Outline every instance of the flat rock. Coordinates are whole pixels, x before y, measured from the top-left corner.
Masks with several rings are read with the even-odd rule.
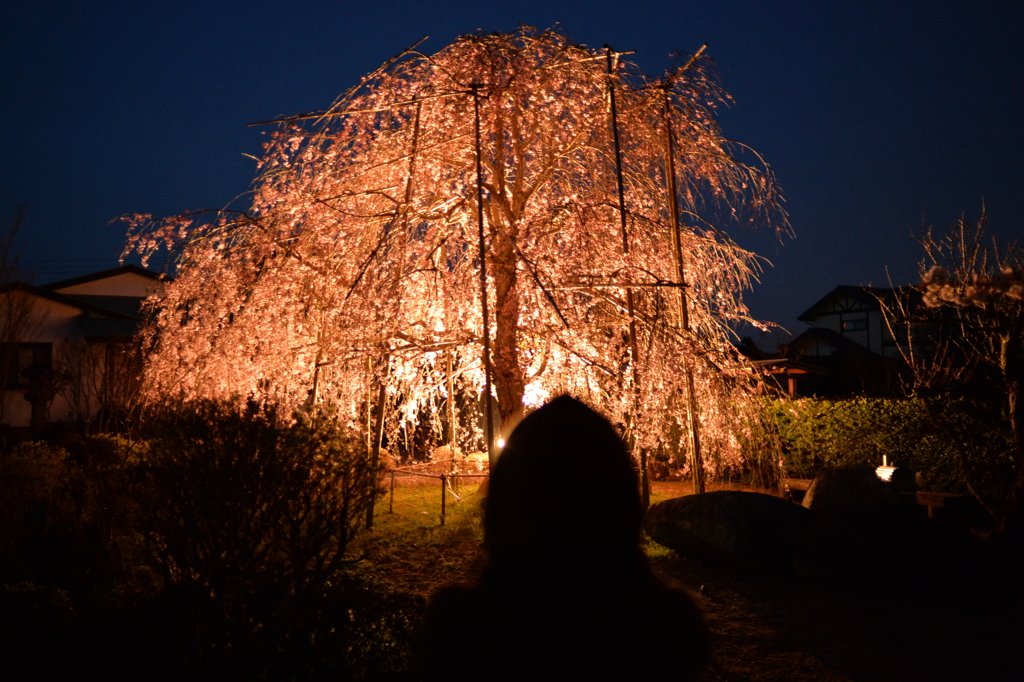
[[[767,494],[739,491],[717,491],[676,498],[652,505],[645,516],[644,527],[651,539],[689,558],[751,570],[788,573],[792,570],[793,558],[803,533],[815,523],[814,514],[799,505]]]

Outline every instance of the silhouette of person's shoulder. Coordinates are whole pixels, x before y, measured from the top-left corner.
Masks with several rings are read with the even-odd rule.
[[[691,680],[709,660],[709,635],[701,613],[686,592],[666,587],[653,580],[645,586],[628,589],[596,590],[587,594],[573,590],[567,595],[516,596],[482,588],[448,587],[434,596],[420,642],[420,664],[426,680],[449,679],[453,669],[473,670],[475,679],[496,680],[531,679],[646,679]]]

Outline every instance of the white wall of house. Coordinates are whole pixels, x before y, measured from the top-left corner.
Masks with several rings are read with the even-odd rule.
[[[26,309],[15,304],[20,301],[31,303],[34,318],[31,324],[12,325],[17,333],[0,339],[5,345],[4,350],[17,357],[10,376],[3,376],[0,382],[0,423],[14,427],[31,427],[32,403],[25,399],[26,381],[22,372],[32,361],[42,361],[47,346],[27,344],[48,344],[53,368],[69,378],[50,404],[49,422],[71,419],[90,419],[96,415],[100,400],[108,398],[112,372],[124,371],[111,363],[125,360],[117,340],[127,340],[134,326],[131,317],[137,311],[137,301],[162,291],[164,284],[143,273],[117,268],[67,281],[68,286],[38,289],[16,283],[0,294],[0,325],[13,315],[3,313]],[[109,341],[86,341],[86,329],[90,335]]]
[[[17,337],[19,342],[52,343],[54,355],[61,344],[68,341],[80,343],[84,341],[80,329],[76,323],[76,318],[82,315],[82,309],[44,298],[18,291],[0,294],[0,296],[29,296],[33,307],[33,317]],[[5,376],[2,391],[2,423],[17,427],[29,427],[31,418],[31,405],[24,397],[23,390],[7,389]],[[66,399],[58,394],[53,401],[50,411],[50,420],[59,420],[67,418],[72,410]]]
[[[852,297],[842,296],[829,303],[815,318],[813,324],[814,328],[829,329],[880,355],[887,356],[898,356],[898,349],[884,342],[892,340],[881,311],[870,307],[862,301]],[[828,346],[820,355],[829,355],[835,350]]]

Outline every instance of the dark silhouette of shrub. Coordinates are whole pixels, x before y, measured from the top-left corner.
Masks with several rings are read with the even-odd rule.
[[[0,578],[7,583],[27,582],[66,590],[78,606],[96,605],[134,590],[132,574],[137,566],[145,563],[148,549],[135,528],[137,504],[131,496],[126,444],[113,437],[92,436],[76,439],[65,448],[41,442],[21,444],[0,456]],[[117,595],[111,594],[115,585],[119,586]]]
[[[388,591],[349,572],[345,550],[379,491],[363,442],[327,413],[315,411],[284,419],[273,409],[253,406],[241,412],[230,405],[208,402],[151,411],[140,425],[140,439],[129,441],[113,436],[66,436],[62,447],[41,443],[24,444],[0,456],[0,657],[15,677],[82,675],[128,679],[364,679],[408,670],[412,636],[426,607],[422,597]]]
[[[6,583],[14,583],[39,580],[42,559],[39,555],[43,550],[44,539],[55,524],[54,517],[65,516],[69,505],[68,500],[70,467],[65,450],[42,443],[26,443],[17,446],[11,451],[0,454],[0,575]]]
[[[196,647],[201,657],[238,656],[288,637],[345,563],[345,550],[378,493],[378,478],[367,458],[365,444],[327,412],[314,411],[285,420],[271,407],[251,405],[241,412],[229,404],[204,401],[181,405],[153,415],[146,421],[150,452],[146,469],[149,500],[144,525],[151,537],[167,582],[187,604],[198,623]]]

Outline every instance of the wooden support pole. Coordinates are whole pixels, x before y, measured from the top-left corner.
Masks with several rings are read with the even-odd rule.
[[[380,373],[375,421],[371,451],[371,465],[379,483],[380,450],[382,443],[386,394],[387,376],[389,371],[390,353],[385,353],[382,363],[383,367]],[[400,219],[408,231],[408,217],[414,190],[414,180],[420,132],[420,123],[422,104],[414,97],[415,106],[414,123],[406,185]],[[375,504],[371,504],[367,511],[366,525],[368,530],[372,530]],[[389,511],[393,511],[394,484],[394,472],[392,471],[391,499]],[[369,369],[369,358],[366,365]],[[368,402],[367,410],[371,409]]]
[[[448,424],[448,438],[450,462],[448,468],[450,473],[454,474],[458,467],[456,452],[457,415],[455,399],[452,349],[446,349],[446,372],[448,397],[447,402]],[[453,492],[458,492],[458,480],[453,478]]]
[[[366,384],[365,401],[366,408],[365,415],[365,443],[367,452],[372,452],[373,416],[373,398],[372,379],[373,375],[372,360],[368,354],[365,359]]]
[[[626,295],[629,342],[630,346],[633,399],[633,413],[631,421],[630,438],[631,449],[638,450],[640,465],[641,496],[644,510],[650,505],[650,485],[647,467],[647,454],[645,449],[635,447],[636,437],[634,431],[639,410],[639,374],[638,369],[639,357],[636,333],[635,304],[632,288],[626,287]],[[611,127],[615,156],[618,205],[622,243],[622,251],[625,256],[630,253],[620,137],[617,122],[617,112],[614,79],[613,49],[606,44],[606,54],[611,120]]]
[[[456,450],[457,422],[457,416],[454,387],[453,362],[452,353],[449,348],[446,352],[446,363],[447,385],[448,396],[447,407],[449,427],[448,432],[448,440],[451,456],[454,461]]]
[[[446,499],[447,481],[447,477],[445,474],[441,474],[440,478],[441,482],[441,504],[440,525],[444,527],[446,518]]]
[[[390,354],[384,354],[382,371],[379,378],[379,382],[373,438],[371,453],[371,466],[375,476],[379,476],[380,453],[383,431],[387,377]],[[374,518],[374,503],[371,503],[367,509],[366,524],[367,530],[372,530]]]
[[[681,228],[678,212],[674,146],[671,123],[670,81],[666,81],[664,92],[664,104],[663,115],[665,130],[665,167],[669,209],[672,233],[672,242],[679,296],[678,303],[678,325],[685,339],[691,340],[688,312],[685,265],[681,241]],[[702,493],[706,490],[704,476],[700,438],[698,405],[696,399],[692,359],[688,351],[684,360],[684,368],[686,388],[686,412],[692,481],[694,493]]]
[[[470,85],[474,106],[475,150],[478,238],[478,255],[480,263],[479,275],[482,319],[482,359],[485,378],[484,401],[485,424],[484,429],[488,455],[489,471],[495,466],[498,453],[496,449],[493,424],[492,375],[489,324],[489,308],[487,278],[487,265],[484,220],[484,195],[482,181],[482,148],[480,121],[480,84]]]

